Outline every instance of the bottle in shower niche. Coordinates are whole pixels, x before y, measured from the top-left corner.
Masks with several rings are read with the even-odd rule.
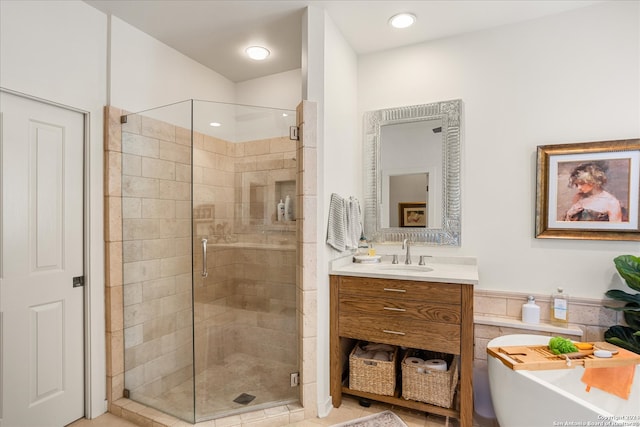
[[[285,205],[282,199],[280,199],[280,201],[277,205],[277,221],[281,222],[285,220]]]
[[[292,221],[294,220],[293,209],[292,203],[289,195],[287,195],[285,199],[284,206],[284,219],[287,221]]]
[[[527,303],[523,304],[522,311],[522,321],[525,323],[538,324],[540,320],[540,306],[536,305],[534,296],[528,296]]]
[[[559,287],[556,293],[553,293],[551,298],[550,305],[550,321],[552,325],[567,327],[568,325],[568,302],[569,296],[564,292],[563,288]]]

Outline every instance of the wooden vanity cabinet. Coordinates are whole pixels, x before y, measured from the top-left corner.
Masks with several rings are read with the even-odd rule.
[[[459,419],[461,427],[471,427],[473,414],[472,372],[473,366],[473,284],[446,283],[334,275],[330,275],[330,384],[333,406],[341,406],[342,393]],[[348,354],[357,340],[382,343],[404,347],[448,353],[460,356],[460,380],[452,409],[402,398],[399,386],[393,396],[385,396],[348,389]]]

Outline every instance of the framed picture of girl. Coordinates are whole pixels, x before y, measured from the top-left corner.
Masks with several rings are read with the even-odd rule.
[[[536,238],[590,239],[595,240],[640,240],[639,212],[640,208],[640,139],[537,146]]]

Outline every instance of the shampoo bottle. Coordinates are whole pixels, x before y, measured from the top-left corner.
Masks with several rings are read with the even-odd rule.
[[[280,221],[284,221],[285,219],[285,205],[282,199],[280,199],[280,201],[277,206],[277,220]]]
[[[550,316],[550,320],[551,324],[564,327],[568,326],[568,295],[564,293],[562,288],[558,288],[556,293],[552,294],[550,307],[551,311]]]
[[[522,311],[522,321],[525,323],[537,324],[540,320],[540,307],[535,304],[535,300],[534,296],[528,296],[527,303],[523,304]]]
[[[288,194],[285,199],[284,206],[284,217],[286,221],[293,221],[294,217],[293,216],[293,212],[291,200]]]

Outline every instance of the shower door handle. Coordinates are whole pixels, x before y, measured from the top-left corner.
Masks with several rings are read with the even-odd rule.
[[[205,278],[208,276],[207,261],[207,239],[203,237],[202,242],[203,260],[203,264],[202,277]]]

